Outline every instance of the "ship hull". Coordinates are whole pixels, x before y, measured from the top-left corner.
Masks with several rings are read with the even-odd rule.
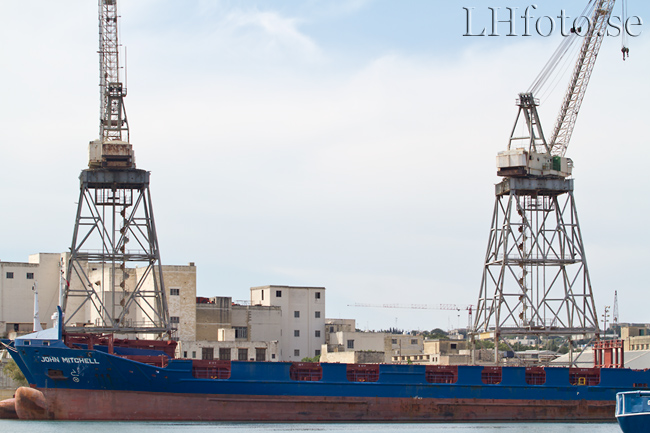
[[[455,399],[391,398],[282,396],[206,394],[191,394],[55,389],[44,389],[43,393],[48,406],[40,419],[75,420],[134,420],[205,421],[303,422],[356,422],[360,421],[395,422],[511,421],[612,421],[614,416],[614,403],[610,401],[547,401],[496,399]]]
[[[30,388],[21,388],[16,392],[15,409],[20,419],[95,420],[137,420],[294,422],[355,421],[399,422],[540,421],[614,421],[617,392],[648,388],[650,372],[625,369],[602,369],[472,366],[436,366],[414,365],[263,362],[175,359],[151,350],[131,349],[127,352],[112,346],[66,345],[60,327],[56,333],[47,331],[17,339],[11,353],[30,384]]]

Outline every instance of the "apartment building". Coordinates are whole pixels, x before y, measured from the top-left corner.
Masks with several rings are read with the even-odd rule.
[[[281,311],[281,334],[279,338],[280,359],[284,361],[299,361],[306,357],[312,357],[321,355],[321,346],[325,341],[325,287],[300,287],[270,285],[250,288],[251,306],[279,307]]]

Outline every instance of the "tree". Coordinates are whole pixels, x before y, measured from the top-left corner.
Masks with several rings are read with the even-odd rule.
[[[301,362],[309,362],[318,363],[320,359],[320,355],[317,355],[311,358],[309,357],[305,357],[301,359]]]
[[[3,373],[8,377],[14,380],[18,384],[22,386],[27,386],[28,382],[20,369],[17,365],[14,360],[9,360],[4,366]]]

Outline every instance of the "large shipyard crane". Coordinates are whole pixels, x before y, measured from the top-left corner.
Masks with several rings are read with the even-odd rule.
[[[100,138],[89,143],[89,168],[80,173],[80,192],[70,255],[67,264],[66,283],[62,297],[65,327],[68,332],[80,332],[145,333],[154,336],[169,335],[170,327],[158,243],[149,188],[150,173],[136,168],[124,103],[126,89],[120,78],[119,47],[117,26],[118,20],[116,0],[99,0],[100,109]]]
[[[565,155],[615,0],[591,0],[587,6],[591,11],[582,14],[589,17],[565,39],[528,91],[520,94],[517,103],[519,109],[506,150],[497,155],[497,174],[505,178],[496,187],[496,198],[474,325],[474,337],[499,339],[509,335],[565,336],[569,338],[599,334],[598,321],[573,193],[572,160]],[[539,101],[534,95],[544,84],[574,42],[581,38],[582,42],[576,63],[550,141],[545,137],[537,110]]]

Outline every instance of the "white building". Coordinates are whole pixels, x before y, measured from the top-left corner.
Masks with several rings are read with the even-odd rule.
[[[42,253],[30,255],[27,263],[0,261],[0,335],[5,336],[15,335],[14,333],[24,334],[33,330],[34,301],[34,284],[38,282],[39,302],[39,316],[41,324],[44,328],[52,325],[51,315],[56,311],[59,299],[60,266],[61,254],[49,254]]]
[[[65,270],[69,253],[41,253],[30,255],[27,263],[0,261],[0,335],[11,337],[18,333],[22,334],[33,331],[34,297],[33,285],[38,283],[39,318],[43,328],[53,326],[52,317],[59,303],[59,295],[61,283],[61,267]],[[162,266],[163,275],[172,327],[176,329],[174,338],[195,339],[195,317],[196,267],[191,263],[187,266]],[[97,313],[87,302],[74,316],[75,325],[81,327],[95,320]],[[85,270],[92,281],[102,282],[102,269],[91,268]],[[81,304],[82,298],[69,298],[67,310],[73,312]],[[134,309],[133,320],[142,320],[138,313],[139,309]],[[142,272],[142,268],[126,269],[130,273]],[[144,284],[152,285],[153,281],[151,277]]]
[[[195,339],[180,339],[177,348],[177,356],[192,359],[256,361],[279,361],[279,340],[281,333],[281,311],[279,307],[268,307],[234,304],[231,297],[196,298],[194,293],[181,294],[195,299]]]
[[[164,265],[162,269],[173,339],[179,342],[177,349],[178,356],[197,359],[229,359],[277,361],[299,361],[304,358],[320,355],[321,346],[325,341],[325,288],[317,287],[262,286],[250,288],[250,305],[233,304],[231,298],[219,297],[209,298],[207,304],[197,303],[196,290],[196,266],[192,263],[186,266]],[[38,281],[40,320],[43,328],[52,326],[52,316],[59,302],[61,270],[67,267],[68,253],[41,254],[30,255],[28,263],[0,262],[0,336],[11,337],[33,331],[33,285]],[[85,298],[68,298],[68,312],[75,312],[72,325],[81,327],[97,322],[97,312],[88,302],[77,310]],[[98,288],[111,286],[110,276],[97,264],[86,264],[85,273]],[[135,323],[141,320],[145,309],[133,308],[126,319]],[[133,277],[126,279],[127,289],[134,289],[128,285],[135,281],[140,268],[128,268],[124,271]],[[154,283],[151,276],[144,283],[144,291]],[[111,293],[105,293],[105,299],[112,299]],[[117,303],[115,309],[123,308]]]
[[[327,319],[325,326],[327,335],[326,339],[327,343],[323,345],[321,360],[323,362],[368,363],[389,363],[410,362],[414,359],[423,360],[423,336],[413,336],[406,334],[395,334],[379,332],[357,332],[354,319]]]
[[[269,286],[251,287],[250,292],[252,306],[280,307],[282,316],[280,341],[279,341],[280,359],[284,361],[300,361],[306,357],[313,357],[321,354],[321,346],[325,341],[325,287],[298,287],[267,285]]]

